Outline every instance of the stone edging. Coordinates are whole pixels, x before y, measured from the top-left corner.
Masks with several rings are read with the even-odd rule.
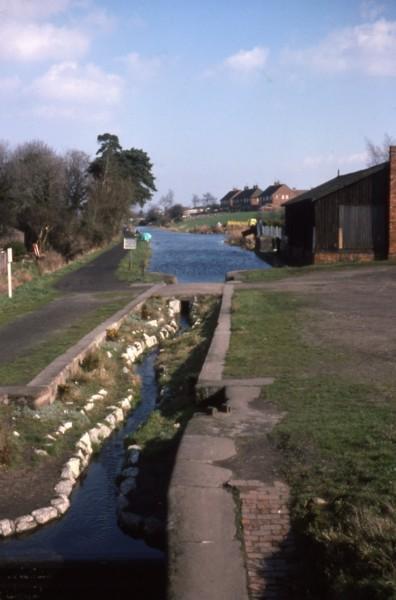
[[[95,447],[101,446],[119,424],[124,420],[131,409],[132,393],[114,405],[110,406],[111,412],[100,422],[83,434],[75,444],[75,451],[71,457],[63,466],[60,479],[54,488],[56,495],[50,502],[48,506],[34,510],[29,514],[20,516],[15,519],[0,519],[0,539],[32,530],[62,516],[71,507],[69,498],[78,479],[88,466]],[[122,356],[125,362],[124,371],[128,372],[136,360],[145,350],[154,347],[160,341],[176,333],[178,329],[177,322],[173,318],[170,322],[160,327],[157,336],[143,333],[143,339],[128,346]],[[180,310],[180,303],[177,299],[168,303],[169,313],[172,318]],[[139,449],[136,445],[128,449],[134,464],[139,460]],[[90,398],[84,408],[103,395],[98,392]],[[59,433],[63,434],[71,427],[67,427]],[[115,326],[113,319],[111,324]],[[153,325],[154,321],[148,322]]]

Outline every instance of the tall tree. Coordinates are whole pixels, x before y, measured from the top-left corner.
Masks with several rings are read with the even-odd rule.
[[[122,151],[120,156],[123,174],[125,178],[129,179],[133,186],[133,199],[132,203],[142,206],[152,198],[152,194],[156,191],[155,180],[152,170],[153,166],[146,152],[141,149],[132,148]]]
[[[8,228],[15,225],[15,207],[10,194],[11,186],[11,180],[9,167],[10,153],[6,143],[1,142],[0,145],[0,235],[6,233]]]

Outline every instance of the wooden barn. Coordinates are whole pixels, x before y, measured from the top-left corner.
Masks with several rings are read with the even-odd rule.
[[[360,171],[338,176],[312,189],[285,203],[285,234],[287,238],[287,262],[297,264],[324,263],[340,261],[381,259],[396,255],[396,147],[390,147],[390,161]]]

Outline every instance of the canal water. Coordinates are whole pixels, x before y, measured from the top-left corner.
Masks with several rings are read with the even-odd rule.
[[[182,283],[207,281],[208,282],[223,282],[227,272],[237,270],[270,268],[267,264],[257,257],[254,252],[248,251],[237,246],[232,246],[225,243],[223,234],[199,234],[177,233],[162,229],[145,227],[141,229],[150,232],[152,236],[152,247],[153,253],[149,270],[173,274]]]
[[[30,534],[0,542],[0,600],[69,597],[83,591],[89,597],[92,592],[100,589],[104,591],[110,585],[109,594],[116,589],[124,593],[132,592],[132,598],[165,598],[166,558],[162,551],[148,545],[143,539],[136,539],[123,532],[118,525],[116,511],[117,486],[115,479],[121,469],[124,456],[123,437],[137,428],[154,408],[157,395],[154,371],[155,351],[147,357],[139,368],[142,381],[142,402],[130,417],[121,431],[114,433],[91,463],[85,475],[74,490],[70,509],[61,519]],[[175,274],[179,282],[222,282],[227,271],[269,267],[251,252],[225,244],[223,235],[185,234],[150,228],[143,228],[152,234],[152,257],[149,270]]]

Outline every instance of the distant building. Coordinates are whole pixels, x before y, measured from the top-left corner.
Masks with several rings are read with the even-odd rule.
[[[221,210],[225,211],[229,211],[234,209],[237,205],[237,199],[241,192],[242,191],[236,188],[234,188],[228,192],[227,193],[224,197],[220,199],[220,204]]]
[[[289,200],[294,198],[304,192],[304,190],[296,190],[295,188],[291,188],[287,185],[279,182],[275,182],[266,188],[262,193],[260,197],[260,205],[266,208],[271,209],[276,209],[280,208],[283,204]]]
[[[285,231],[288,241],[288,262],[317,263],[357,260],[369,260],[396,256],[396,146],[390,146],[390,161],[363,170],[336,177],[285,203]]]
[[[256,185],[251,188],[247,186],[241,191],[235,199],[236,208],[240,210],[246,210],[246,211],[258,209],[260,206],[260,198],[263,191]]]
[[[183,211],[183,218],[188,218],[186,217],[194,216],[205,213],[205,212],[209,212],[210,208],[206,206],[198,206],[194,207],[185,207]]]

